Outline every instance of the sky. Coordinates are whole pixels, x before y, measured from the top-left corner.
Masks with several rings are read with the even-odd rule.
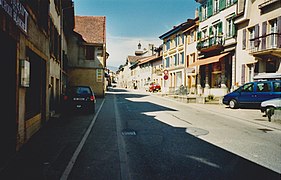
[[[107,61],[107,66],[118,67],[126,63],[126,59],[128,55],[134,55],[135,50],[137,50],[137,46],[140,42],[143,48],[148,48],[148,44],[153,44],[157,47],[162,44],[162,40],[158,37],[170,30],[175,26],[195,17],[195,11],[199,4],[194,0],[74,0],[75,15],[84,16],[106,16],[106,40],[107,52],[109,53],[109,57]]]

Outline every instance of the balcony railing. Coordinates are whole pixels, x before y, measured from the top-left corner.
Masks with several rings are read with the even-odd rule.
[[[281,38],[281,34],[276,33],[273,33],[269,34],[255,38],[249,40],[249,51],[252,53],[263,51],[265,50],[280,49],[281,47],[278,47],[278,39],[280,39]]]
[[[197,45],[197,49],[202,52],[203,51],[209,51],[216,50],[214,49],[220,48],[224,45],[225,41],[224,37],[222,36],[213,36],[209,38],[205,38],[205,39],[198,42]]]

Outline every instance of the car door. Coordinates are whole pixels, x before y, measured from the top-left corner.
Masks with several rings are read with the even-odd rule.
[[[257,82],[256,85],[256,104],[258,104],[258,105],[263,101],[265,101],[270,99],[275,98],[273,91],[272,84],[273,83],[269,81],[266,81],[262,82]]]
[[[236,99],[238,99],[238,103],[242,106],[247,106],[251,105],[250,106],[254,103],[256,94],[254,91],[254,83],[248,83],[244,85],[241,87],[240,96]]]

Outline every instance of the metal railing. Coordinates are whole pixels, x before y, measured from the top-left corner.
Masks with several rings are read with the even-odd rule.
[[[278,39],[280,39],[281,38],[281,34],[275,33],[271,33],[269,34],[255,38],[249,40],[249,51],[252,53],[261,51],[265,50],[276,49],[281,48],[281,47],[278,47]]]

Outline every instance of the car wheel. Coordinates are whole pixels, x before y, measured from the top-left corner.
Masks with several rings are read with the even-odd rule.
[[[235,99],[231,99],[233,100],[230,100],[229,105],[230,108],[232,109],[236,109],[238,104],[236,100]]]

